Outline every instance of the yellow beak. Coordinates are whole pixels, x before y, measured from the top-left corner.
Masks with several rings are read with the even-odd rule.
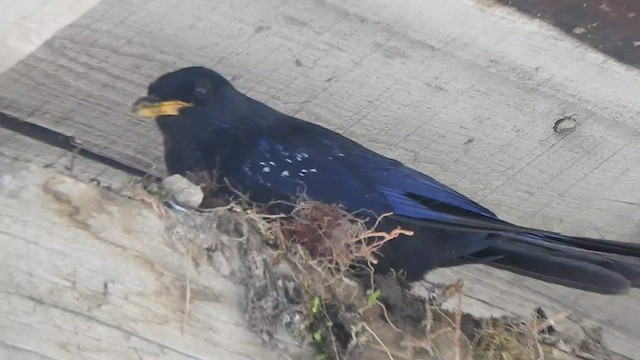
[[[178,115],[180,110],[184,107],[192,106],[193,104],[177,100],[171,101],[157,101],[149,97],[142,97],[135,102],[132,107],[132,112],[143,118],[155,118],[159,116],[163,116]]]

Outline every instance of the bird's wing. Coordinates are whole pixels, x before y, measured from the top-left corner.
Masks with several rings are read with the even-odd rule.
[[[471,227],[485,229],[499,222],[493,213],[470,199],[428,176],[407,167],[397,161],[378,154],[343,136],[325,128],[290,117],[285,126],[273,127],[262,133],[256,139],[253,153],[248,156],[244,168],[244,178],[254,180],[253,186],[265,186],[276,192],[287,194],[305,193],[311,198],[330,203],[343,203],[350,209],[367,209],[379,214],[392,211],[397,215],[418,220],[439,221],[452,224],[466,224]]]
[[[256,193],[260,192],[267,195],[259,198],[263,200],[270,196],[275,199],[304,194],[310,198],[327,203],[342,204],[353,210],[365,209],[378,213],[383,213],[389,210],[382,195],[377,192],[374,180],[358,169],[358,165],[353,163],[353,155],[348,142],[329,139],[319,134],[317,128],[312,130],[287,128],[261,134],[255,138],[255,143],[251,148],[251,152],[245,155],[245,159],[236,178],[236,183],[247,184],[246,188]]]
[[[456,214],[460,216],[469,216],[482,215],[489,218],[496,218],[496,215],[488,209],[479,204],[449,187],[424,174],[400,164],[394,170],[385,180],[385,187],[400,191],[408,198],[431,210],[447,213]]]

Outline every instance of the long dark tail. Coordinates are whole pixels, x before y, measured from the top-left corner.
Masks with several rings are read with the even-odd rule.
[[[495,234],[493,246],[471,255],[472,258],[481,261],[485,258],[490,265],[546,281],[594,292],[609,294],[624,293],[631,287],[640,287],[640,244],[586,238],[572,237],[540,231],[534,231],[525,233],[503,233]]]

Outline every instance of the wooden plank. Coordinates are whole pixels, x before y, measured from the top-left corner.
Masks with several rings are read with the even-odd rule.
[[[640,102],[640,82],[637,70],[619,65],[548,26],[489,3],[408,1],[388,3],[376,0],[358,1],[205,1],[179,2],[175,0],[122,2],[105,0],[10,70],[0,75],[0,110],[78,138],[87,148],[159,176],[163,173],[160,136],[154,126],[127,113],[131,103],[158,74],[186,65],[199,64],[213,67],[232,79],[237,88],[286,112],[328,126],[431,175],[488,206],[504,218],[517,223],[572,234],[640,241],[640,141]],[[606,325],[605,337],[614,351],[633,358],[640,343],[640,306],[636,300],[640,292],[633,290],[629,296],[607,297],[570,290],[490,269],[467,268],[442,270],[427,277],[434,282],[462,275],[467,279],[467,293],[479,315],[497,311],[528,316],[536,304],[553,309],[572,309],[578,322],[585,317]],[[576,131],[557,135],[553,130],[554,122],[571,114],[577,121]]]
[[[44,43],[52,34],[73,21],[93,6],[100,0],[60,0],[53,2],[49,2],[37,0],[23,0],[25,1],[4,3],[0,15],[0,51],[3,55],[0,59],[0,72],[4,71]]]
[[[250,331],[245,319],[245,287],[234,278],[223,274],[207,264],[207,253],[200,247],[222,244],[222,235],[211,229],[205,237],[173,218],[168,223],[148,206],[62,175],[0,157],[0,238],[2,271],[0,275],[0,353],[3,359],[70,359],[81,358],[104,359],[282,359],[278,351],[264,347],[259,336]],[[285,343],[291,356],[305,358],[310,357],[293,343]],[[190,287],[190,309],[183,327],[187,283]],[[190,261],[186,246],[193,242]],[[181,234],[182,238],[172,237],[171,229]]]

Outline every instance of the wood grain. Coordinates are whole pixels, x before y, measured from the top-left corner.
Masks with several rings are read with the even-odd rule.
[[[186,65],[199,64],[215,68],[228,77],[242,91],[285,112],[325,125],[429,174],[496,211],[501,217],[520,224],[578,235],[640,241],[640,101],[640,78],[637,70],[618,64],[550,27],[489,2],[387,1],[209,1],[139,0],[124,2],[105,0],[0,77],[0,111],[55,129],[80,139],[86,147],[156,175],[163,175],[160,137],[153,124],[134,117],[127,111],[135,98],[145,92],[145,86],[160,74]],[[605,338],[615,352],[633,358],[640,345],[640,292],[633,290],[629,296],[605,297],[553,286],[491,269],[476,267],[444,270],[427,276],[432,282],[465,276],[468,296],[475,299],[478,315],[499,311],[528,317],[537,303],[552,309],[573,309],[578,321],[589,317],[605,326]],[[555,121],[571,114],[578,126],[572,133],[558,134],[553,131]]]
[[[7,354],[6,359],[64,359],[83,358],[106,359],[223,359],[281,359],[281,352],[263,347],[260,337],[249,330],[244,313],[244,286],[208,265],[205,252],[194,249],[190,261],[186,244],[191,242],[217,244],[223,235],[211,230],[206,235],[192,240],[185,228],[177,228],[185,234],[180,238],[172,236],[165,227],[168,223],[148,206],[60,174],[0,158],[1,181],[0,186],[0,244],[3,250],[0,257],[3,270],[0,276],[0,354]],[[191,307],[182,333],[188,270]],[[308,356],[293,344],[289,344],[289,356]]]

